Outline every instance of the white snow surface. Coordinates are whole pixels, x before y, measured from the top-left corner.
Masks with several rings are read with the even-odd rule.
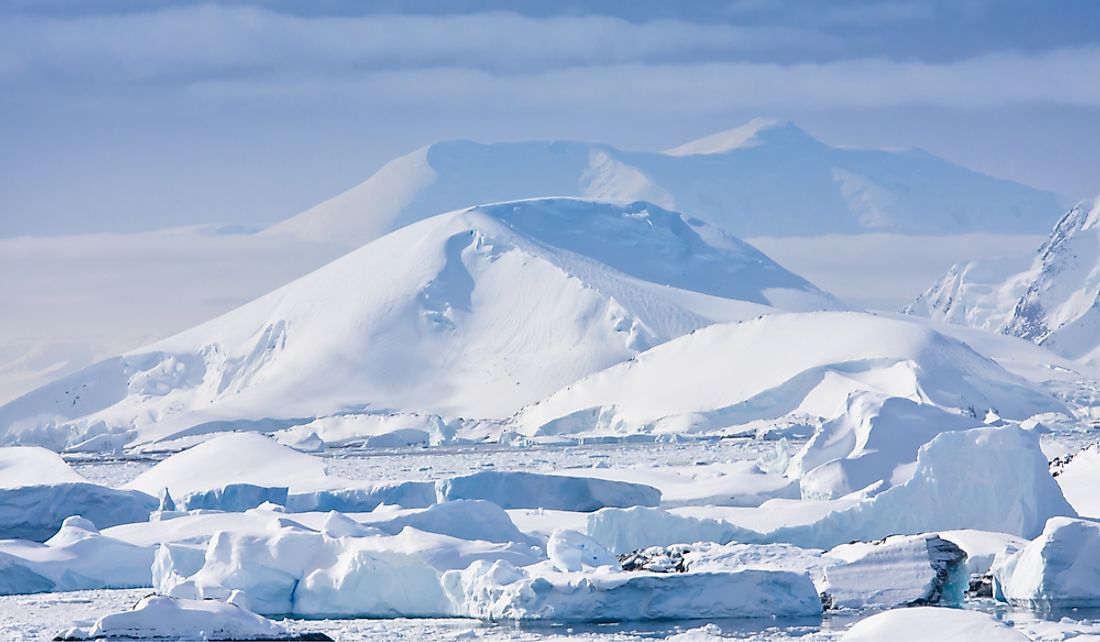
[[[769,500],[756,509],[705,507],[666,510],[658,508],[603,509],[588,517],[587,533],[612,551],[623,552],[650,546],[699,541],[760,543],[781,542],[807,547],[827,548],[850,541],[879,539],[893,534],[915,534],[958,529],[976,529],[1029,537],[1037,536],[1051,516],[1076,515],[1049,472],[1036,435],[1014,426],[1005,426],[942,433],[920,448],[911,478],[871,497],[854,494],[834,501],[792,502],[791,510],[784,510],[784,500]]]
[[[15,594],[102,588],[146,587],[150,585],[150,568],[155,552],[151,547],[135,545],[101,534],[91,522],[81,517],[67,517],[62,526],[55,535],[42,544],[25,540],[0,540],[0,594]]]
[[[8,447],[0,448],[0,488],[10,488],[67,482],[88,482],[80,475],[56,453],[45,448],[32,447]]]
[[[820,599],[808,575],[789,571],[749,569],[715,572],[660,573],[623,571],[605,567],[586,573],[557,571],[549,562],[520,569],[505,561],[480,561],[463,570],[448,571],[442,578],[444,590],[456,614],[492,621],[521,620],[585,621],[671,619],[690,613],[697,618],[814,617],[821,613]]]
[[[851,393],[865,391],[934,405],[956,414],[995,408],[1001,417],[1023,419],[1042,412],[1063,412],[1065,407],[1050,394],[1008,372],[967,345],[917,323],[860,312],[817,312],[797,314],[771,315],[749,321],[709,326],[650,350],[630,360],[584,378],[519,413],[515,423],[527,434],[714,431],[756,420],[788,417],[833,418],[845,411]]]
[[[1066,498],[1074,508],[1078,514],[1082,516],[1100,519],[1100,459],[1100,445],[1094,445],[1074,454],[1072,460],[1064,466],[1060,473],[1056,478]]]
[[[912,313],[1011,334],[1036,342],[1064,356],[1094,364],[1100,363],[1100,220],[1100,197],[1079,204],[1063,216],[1041,247],[1028,268],[1012,270],[1012,266],[981,263],[954,267],[906,310]]]
[[[99,363],[0,407],[0,438],[11,443],[36,443],[65,448],[106,432],[124,434],[133,444],[231,428],[275,429],[346,411],[409,411],[468,417],[502,417],[585,375],[628,358],[649,347],[717,321],[745,319],[774,309],[801,310],[836,307],[834,299],[772,262],[757,250],[704,224],[646,203],[616,205],[569,199],[544,199],[470,208],[423,220],[368,244],[317,271],[221,317],[146,348]]]
[[[877,231],[912,233],[951,233],[981,231],[1041,232],[1051,224],[1061,207],[1055,195],[969,171],[919,150],[889,151],[830,147],[788,121],[757,119],[739,128],[709,136],[663,152],[625,152],[608,145],[565,141],[484,144],[468,141],[450,141],[430,145],[393,160],[361,184],[269,229],[269,235],[291,235],[308,240],[337,240],[357,245],[440,211],[482,203],[552,195],[621,200],[649,200],[663,206],[682,209],[740,235],[807,235]]]
[[[233,433],[218,436],[167,458],[125,485],[125,488],[139,490],[157,497],[165,487],[176,500],[196,492],[221,488],[230,484],[244,483],[267,487],[314,486],[326,479],[324,460],[284,447],[269,438],[256,433]]]
[[[904,609],[896,609],[873,615],[855,624],[840,638],[842,642],[925,642],[932,639],[941,642],[1027,642],[1029,637],[987,614],[973,611],[932,607],[919,607]]]
[[[99,619],[87,632],[77,629],[65,631],[58,635],[64,639],[81,640],[111,639],[178,640],[188,639],[249,641],[270,640],[290,640],[296,637],[284,626],[251,612],[236,604],[213,600],[198,600],[180,599],[157,595],[149,595],[137,603],[132,610],[108,614]]]
[[[1096,580],[1100,573],[1100,523],[1065,517],[1056,517],[1049,520],[1041,534],[1018,550],[1007,550],[996,558],[993,565],[994,596],[1017,605],[1034,608],[1059,609],[1100,607],[1100,585]]]

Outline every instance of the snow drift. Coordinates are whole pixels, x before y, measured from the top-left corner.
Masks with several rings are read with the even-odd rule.
[[[749,321],[711,326],[654,348],[626,362],[588,376],[519,413],[515,422],[527,434],[714,431],[755,421],[790,417],[830,419],[843,413],[853,392],[869,391],[883,397],[899,397],[938,407],[952,413],[983,417],[992,408],[1003,418],[1022,419],[1044,411],[1064,412],[1066,408],[1051,395],[1000,367],[965,344],[917,323],[858,312],[817,312],[767,316]]]

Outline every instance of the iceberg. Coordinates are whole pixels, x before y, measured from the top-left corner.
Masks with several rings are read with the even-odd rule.
[[[196,600],[180,599],[157,595],[149,595],[136,604],[133,610],[109,614],[101,618],[88,630],[74,628],[61,632],[53,639],[57,642],[69,642],[106,639],[161,640],[259,641],[310,642],[332,641],[327,635],[316,633],[295,633],[280,624],[258,615],[237,604],[213,600]]]
[[[821,603],[810,577],[802,572],[751,569],[728,571],[673,573],[631,572],[603,567],[600,572],[561,572],[548,563],[519,569],[505,560],[476,562],[464,570],[449,571],[442,576],[443,587],[456,615],[492,621],[510,620],[603,621],[700,618],[820,617]]]
[[[995,598],[1023,607],[1044,609],[1093,608],[1100,607],[1100,582],[1096,581],[1100,573],[1100,523],[1063,517],[1049,519],[1041,535],[1018,550],[1010,550],[998,556],[993,563],[993,590]]]

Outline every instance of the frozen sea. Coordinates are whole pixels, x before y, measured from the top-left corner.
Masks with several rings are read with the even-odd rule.
[[[329,473],[348,478],[377,480],[433,479],[487,469],[559,472],[578,468],[659,465],[703,465],[727,461],[755,460],[785,446],[792,453],[801,446],[801,441],[780,442],[743,438],[708,438],[667,443],[632,443],[505,446],[501,445],[442,446],[383,449],[334,448],[319,454],[325,457]],[[570,639],[612,641],[741,639],[746,640],[836,640],[853,624],[871,612],[830,612],[822,620],[798,621],[769,619],[712,621],[614,622],[595,624],[492,624],[463,619],[391,619],[287,620],[288,626],[297,631],[321,631],[338,641],[385,640],[455,641],[464,640],[553,640]],[[106,613],[128,609],[151,590],[98,590],[0,597],[0,640],[47,640],[69,626],[87,626]],[[75,456],[67,459],[83,475],[96,482],[114,486],[124,484],[171,453],[167,452],[134,456]],[[986,599],[970,601],[965,607],[992,613],[1039,639],[1064,639],[1055,623],[1067,614],[1074,620],[1100,621],[1100,613],[1038,614],[1014,610]],[[1058,451],[1071,447],[1066,438],[1049,437],[1049,450]],[[1096,433],[1069,437],[1073,447],[1096,439]],[[1051,631],[1041,628],[1049,623]]]

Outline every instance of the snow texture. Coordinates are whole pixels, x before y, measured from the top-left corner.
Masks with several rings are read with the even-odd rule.
[[[994,594],[997,598],[1020,606],[1043,609],[1100,608],[1100,584],[1095,580],[1100,574],[1100,523],[1068,518],[1052,518],[1038,537],[1016,551],[1009,550],[998,556],[993,565]]]
[[[629,358],[650,347],[717,321],[741,320],[774,310],[813,310],[840,306],[835,300],[746,244],[704,223],[643,202],[620,205],[557,198],[504,203],[441,214],[393,232],[265,296],[209,322],[142,349],[95,364],[0,407],[0,441],[65,448],[104,434],[126,435],[128,446],[230,429],[273,431],[348,412],[411,412],[453,417],[502,418],[583,376]]]

